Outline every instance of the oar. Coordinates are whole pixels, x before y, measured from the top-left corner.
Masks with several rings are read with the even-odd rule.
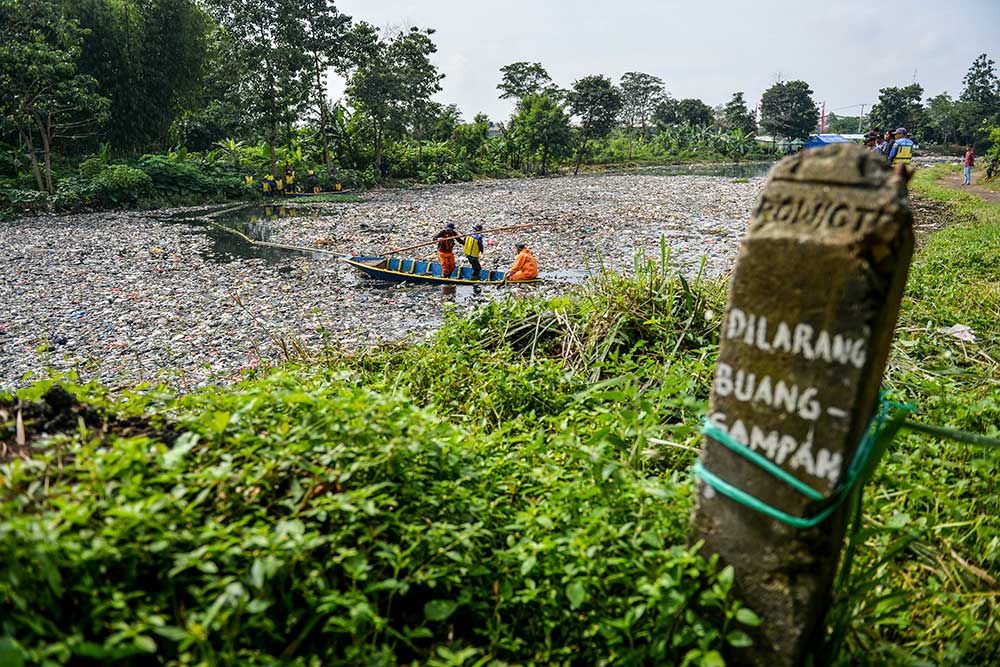
[[[564,221],[553,221],[551,222],[543,222],[497,228],[488,230],[480,230],[479,234],[493,233],[540,226],[544,226],[558,224]],[[433,240],[410,246],[398,248],[386,251],[385,256],[393,255],[402,252],[438,243],[440,239]],[[466,235],[457,233],[454,238],[459,238]]]

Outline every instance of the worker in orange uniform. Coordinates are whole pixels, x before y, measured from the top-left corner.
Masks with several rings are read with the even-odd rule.
[[[524,243],[520,243],[515,246],[519,254],[507,275],[507,279],[511,281],[516,281],[531,280],[537,278],[538,274],[538,265],[536,259]]]
[[[448,223],[445,228],[432,238],[438,241],[437,247],[439,259],[441,266],[441,277],[450,277],[456,266],[454,251],[454,245],[459,236],[456,232],[454,223]]]

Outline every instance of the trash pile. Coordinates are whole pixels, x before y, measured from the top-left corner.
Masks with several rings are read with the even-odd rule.
[[[352,348],[382,342],[421,338],[441,324],[447,309],[469,310],[484,300],[537,292],[560,293],[601,266],[630,272],[636,252],[659,258],[661,236],[666,239],[674,268],[692,274],[705,256],[707,273],[718,274],[730,268],[763,178],[740,183],[728,178],[700,176],[675,177],[614,174],[566,178],[505,180],[371,192],[363,203],[317,204],[298,215],[266,221],[270,241],[337,252],[380,255],[387,249],[426,241],[447,222],[455,222],[460,232],[479,222],[488,229],[537,222],[547,225],[488,238],[482,266],[506,269],[515,256],[514,243],[523,239],[540,259],[543,287],[487,288],[389,285],[363,279],[333,256],[282,250],[263,257],[221,256],[206,228],[176,222],[185,211],[127,212],[33,217],[6,223],[0,239],[0,262],[6,279],[0,283],[0,389],[13,389],[54,372],[76,371],[82,381],[97,380],[116,388],[163,382],[183,391],[240,378],[242,371],[328,345]],[[433,245],[405,254],[428,257]]]

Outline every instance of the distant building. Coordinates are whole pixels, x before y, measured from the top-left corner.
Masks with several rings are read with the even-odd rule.
[[[769,148],[773,152],[784,154],[796,152],[802,148],[805,142],[800,139],[794,139],[764,135],[759,135],[754,137],[756,142]]]
[[[502,124],[489,121],[488,123],[487,138],[493,138],[501,136],[502,132]]]

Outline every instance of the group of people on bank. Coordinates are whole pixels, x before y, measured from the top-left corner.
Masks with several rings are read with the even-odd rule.
[[[480,259],[485,249],[482,233],[483,227],[479,224],[474,225],[471,231],[465,234],[458,233],[454,223],[449,223],[432,238],[437,241],[437,252],[442,269],[441,273],[442,277],[450,277],[455,272],[456,264],[454,249],[457,243],[462,243],[462,251],[472,268],[472,280],[480,280],[482,268]],[[517,243],[516,247],[518,254],[513,264],[506,274],[506,279],[512,281],[532,280],[538,277],[538,264],[530,249],[523,243]]]
[[[265,197],[270,197],[307,192],[319,193],[320,189],[315,170],[311,168],[307,169],[305,178],[297,180],[296,171],[290,166],[286,166],[283,177],[279,172],[277,177],[272,173],[266,174],[261,180],[261,188]],[[336,181],[334,188],[335,192],[342,190],[341,182],[336,178],[336,170],[331,170],[331,175]],[[253,186],[255,176],[247,175],[244,180],[248,186]]]
[[[900,127],[893,132],[887,131],[883,134],[881,130],[877,128],[870,131],[865,137],[864,146],[870,151],[882,154],[892,166],[911,163],[916,145],[909,137],[906,128]],[[971,185],[971,173],[974,166],[976,156],[973,147],[970,143],[966,148],[963,160],[964,174],[964,185]],[[990,180],[998,170],[997,159],[995,156],[987,166],[986,175],[986,180]]]
[[[872,129],[865,137],[865,147],[870,151],[879,153],[885,157],[892,166],[903,164],[910,165],[916,145],[908,136],[908,131],[904,126],[893,131],[887,130],[883,133],[879,128]]]

